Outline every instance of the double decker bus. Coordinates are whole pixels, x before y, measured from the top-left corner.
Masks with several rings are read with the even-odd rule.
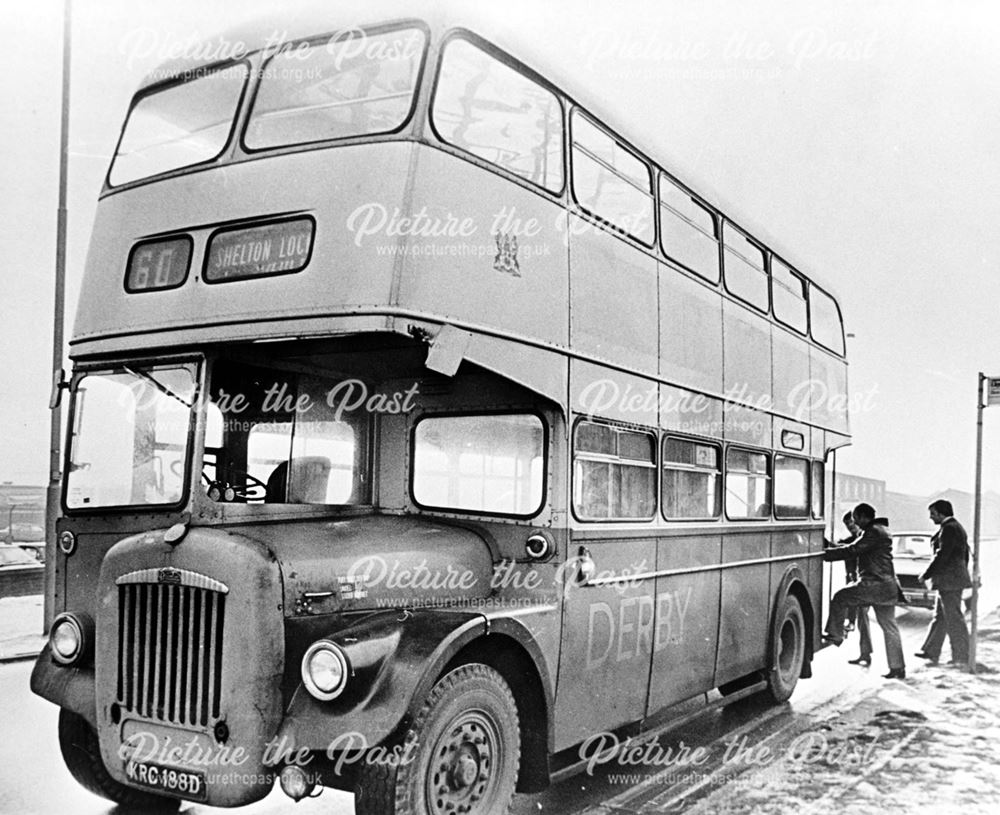
[[[155,71],[135,94],[99,202],[72,341],[71,405],[54,571],[50,640],[32,671],[32,690],[60,707],[59,736],[65,762],[80,784],[124,806],[169,809],[183,800],[235,807],[263,798],[276,782],[296,801],[324,785],[354,791],[360,813],[502,813],[517,791],[533,792],[582,768],[595,735],[650,736],[711,705],[757,693],[786,701],[820,645],[825,461],[847,441],[845,347],[839,306],[828,291],[616,130],[595,104],[545,78],[542,55],[461,11],[347,20],[328,9],[239,31],[227,39],[246,46],[223,61],[176,60]]]

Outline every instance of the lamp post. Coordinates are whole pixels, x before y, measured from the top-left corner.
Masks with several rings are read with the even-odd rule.
[[[53,393],[50,403],[50,436],[49,481],[46,494],[46,560],[50,564],[45,573],[45,591],[43,633],[47,632],[54,613],[53,602],[55,583],[54,565],[56,561],[56,532],[55,523],[58,513],[61,458],[62,414],[58,398],[63,384],[64,315],[67,224],[68,138],[70,111],[71,23],[71,0],[64,0],[62,72],[62,106],[60,130],[60,160],[57,220],[52,359]]]
[[[978,634],[978,593],[980,581],[980,549],[982,502],[983,436],[983,410],[990,406],[1000,405],[1000,377],[989,377],[980,371],[977,381],[977,420],[974,509],[972,561],[972,589],[970,605],[971,621],[969,653],[967,669],[971,673],[975,673],[977,669],[976,657]]]

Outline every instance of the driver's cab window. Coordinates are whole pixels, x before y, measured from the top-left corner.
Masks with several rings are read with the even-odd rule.
[[[218,502],[249,503],[352,505],[370,503],[370,464],[368,458],[370,416],[364,412],[344,411],[341,405],[329,406],[327,396],[340,380],[223,361],[216,365],[207,417],[203,486],[211,499]]]

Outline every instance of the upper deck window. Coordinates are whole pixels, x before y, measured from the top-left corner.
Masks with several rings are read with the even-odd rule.
[[[789,267],[777,258],[772,258],[771,273],[773,307],[775,316],[779,321],[803,334],[807,332],[808,322],[806,281],[793,272]]]
[[[768,282],[763,251],[746,236],[726,221],[723,232],[725,251],[725,280],[727,289],[737,297],[762,311],[768,311]]]
[[[844,355],[844,335],[840,311],[834,299],[824,292],[814,286],[810,286],[810,302],[812,333],[814,339],[823,346],[840,355]]]
[[[244,136],[247,149],[260,149],[392,132],[402,126],[410,115],[427,37],[418,29],[408,28],[376,34],[359,33],[346,38],[303,44],[276,54],[264,64],[261,79]]]
[[[120,185],[165,172],[210,161],[220,155],[228,141],[248,72],[246,64],[237,64],[147,94],[138,99],[129,113],[110,172],[109,181],[112,185]]]
[[[452,39],[445,48],[432,109],[433,126],[441,139],[553,192],[561,191],[563,184],[563,138],[562,107],[554,94],[464,39]]]
[[[661,245],[665,254],[711,282],[719,281],[719,257],[716,222],[714,215],[684,190],[671,181],[667,176],[661,173],[659,181],[661,235]]]
[[[578,111],[573,111],[571,128],[573,141],[573,187],[576,200],[584,209],[650,246],[654,239],[654,208],[649,167],[644,162]]]

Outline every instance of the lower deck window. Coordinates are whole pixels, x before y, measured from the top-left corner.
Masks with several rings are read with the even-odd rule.
[[[775,514],[776,518],[806,518],[809,513],[809,504],[808,495],[810,475],[810,465],[807,459],[782,455],[776,455],[774,464]]]
[[[490,514],[529,516],[538,512],[543,503],[545,428],[540,417],[529,414],[510,415],[479,415],[427,417],[419,421],[414,434],[412,485],[413,498],[420,506]]]
[[[650,433],[589,422],[579,422],[574,438],[574,473],[573,502],[575,515],[582,520],[647,520],[652,518],[656,510],[655,436]]]
[[[732,448],[727,451],[726,480],[726,514],[730,519],[770,518],[771,510],[769,460],[767,454]]]
[[[810,496],[811,500],[813,518],[820,519],[824,518],[824,497],[825,477],[824,466],[823,462],[817,461],[813,461],[811,465],[811,479],[812,483]]]
[[[719,515],[720,507],[719,493],[720,477],[720,451],[716,445],[667,437],[664,441],[663,460],[663,512],[666,519],[713,519]]]

